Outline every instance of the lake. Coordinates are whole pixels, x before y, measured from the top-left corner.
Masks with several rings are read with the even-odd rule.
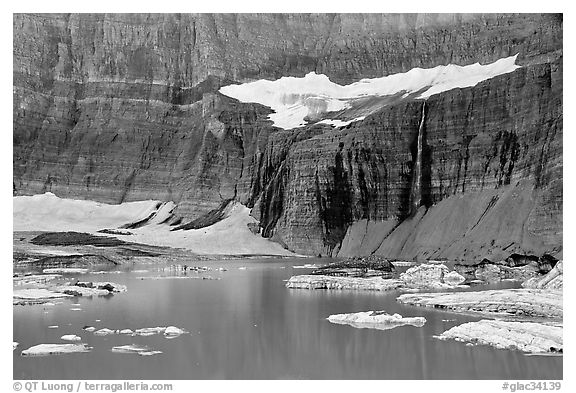
[[[383,293],[354,291],[301,290],[287,289],[284,282],[292,275],[309,273],[310,269],[293,269],[294,265],[309,263],[326,263],[326,259],[250,259],[190,263],[197,266],[224,267],[227,271],[212,271],[200,274],[188,272],[189,277],[210,276],[221,280],[181,279],[141,279],[170,273],[160,271],[163,265],[138,265],[133,269],[149,271],[82,275],[82,280],[109,281],[127,285],[127,292],[104,298],[69,298],[54,306],[36,305],[13,307],[14,340],[20,344],[13,354],[13,377],[17,379],[354,379],[562,379],[563,357],[527,356],[521,352],[501,350],[486,346],[468,346],[462,343],[436,340],[432,337],[458,324],[481,319],[477,317],[398,304],[395,300],[400,292]],[[356,312],[368,310],[382,310],[407,316],[423,316],[428,320],[423,327],[404,326],[384,331],[333,324],[325,319],[331,314]],[[65,334],[75,334],[93,348],[91,352],[41,357],[21,357],[20,351],[41,343],[66,343],[59,338]],[[148,337],[117,335],[100,337],[83,330],[85,325],[112,329],[139,328],[174,325],[191,332],[173,339],[158,335]],[[164,353],[148,356],[110,352],[112,347],[129,344],[144,345]],[[484,286],[488,289],[518,287],[513,283]],[[58,324],[57,330],[47,327]]]

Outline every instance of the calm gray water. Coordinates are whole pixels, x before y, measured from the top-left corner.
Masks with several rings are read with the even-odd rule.
[[[214,267],[225,266],[229,271],[202,273],[222,280],[175,279],[171,280],[141,280],[141,276],[157,276],[156,266],[141,266],[136,269],[150,269],[149,273],[130,273],[83,276],[85,280],[111,281],[128,285],[128,292],[108,298],[76,298],[55,306],[13,306],[14,341],[21,343],[13,354],[15,379],[533,379],[562,379],[562,357],[526,356],[520,352],[500,350],[484,346],[467,346],[461,343],[440,341],[431,337],[455,325],[480,319],[448,312],[401,305],[395,302],[398,292],[380,293],[286,289],[284,280],[295,274],[304,274],[310,270],[293,269],[292,265],[326,262],[321,260],[246,260],[202,263]],[[330,314],[364,311],[381,310],[406,316],[423,316],[428,320],[424,327],[405,326],[386,331],[356,328],[329,323],[326,319]],[[94,349],[88,353],[40,357],[21,357],[22,350],[41,343],[65,343],[59,339],[63,334],[77,334]],[[134,337],[119,335],[99,337],[81,329],[86,325],[116,329],[174,325],[185,329],[191,333],[169,340],[162,336]],[[110,352],[112,346],[142,344],[164,353],[148,357]],[[71,311],[72,303],[80,303],[83,311]],[[501,284],[493,287],[510,287],[514,284]],[[58,325],[59,329],[48,329],[49,325]]]

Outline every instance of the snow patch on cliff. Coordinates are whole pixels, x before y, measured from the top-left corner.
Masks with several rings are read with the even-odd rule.
[[[293,77],[283,77],[274,81],[262,80],[236,85],[221,87],[220,93],[246,103],[258,103],[269,107],[276,112],[268,116],[278,128],[290,129],[306,125],[307,119],[321,119],[320,123],[331,124],[339,127],[349,124],[351,120],[340,123],[326,123],[330,116],[322,117],[325,113],[345,110],[352,107],[355,100],[371,97],[382,97],[403,93],[403,99],[413,94],[415,99],[426,99],[432,95],[456,88],[470,87],[490,78],[511,72],[520,67],[516,63],[517,54],[487,65],[475,64],[464,66],[449,64],[427,69],[415,68],[407,72],[395,74],[379,78],[366,79],[344,86],[334,83],[325,75],[312,72],[301,78]],[[361,120],[357,118],[352,121]]]
[[[54,231],[61,232],[68,231],[85,232],[100,235],[97,231],[106,228],[117,228],[129,223],[142,221],[154,213],[154,217],[138,228],[131,229],[132,235],[128,236],[108,234],[105,236],[113,236],[132,242],[189,249],[199,254],[228,254],[232,255],[247,254],[294,255],[278,244],[251,232],[246,224],[258,222],[250,214],[250,209],[239,203],[235,203],[230,209],[224,219],[210,226],[199,229],[172,231],[173,227],[163,223],[168,218],[174,206],[173,202],[163,203],[153,200],[123,203],[118,205],[112,205],[84,200],[62,199],[51,193],[46,193],[41,195],[13,197],[13,231]]]

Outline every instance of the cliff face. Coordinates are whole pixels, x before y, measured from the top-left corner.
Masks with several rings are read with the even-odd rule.
[[[473,88],[453,90],[430,98],[424,106],[420,100],[393,106],[339,131],[330,131],[293,145],[286,160],[287,167],[281,204],[273,196],[265,205],[282,204],[283,210],[274,233],[293,249],[323,254],[349,255],[374,253],[397,258],[436,257],[473,258],[479,255],[495,257],[517,251],[538,253],[561,250],[562,218],[562,88],[555,75],[560,72],[560,63],[529,66],[483,83]],[[419,131],[424,132],[418,204],[414,207],[411,193],[414,189]]]
[[[188,222],[234,199],[254,208],[252,213],[261,220],[262,233],[299,252],[326,255],[379,254],[396,257],[476,257],[492,250],[535,252],[561,250],[562,218],[562,64],[562,17],[554,15],[355,15],[228,15],[122,15],[38,15],[18,14],[14,15],[14,187],[17,195],[51,191],[60,196],[112,202],[147,199],[174,200],[178,205],[176,216]],[[311,126],[289,131],[277,130],[266,118],[270,110],[257,104],[241,104],[216,92],[223,85],[255,79],[303,75],[311,71],[328,75],[333,81],[344,83],[437,64],[487,62],[518,53],[522,69],[468,89],[457,89],[430,98],[424,107],[418,100],[394,105],[338,131],[326,126]],[[419,177],[419,202],[414,206],[414,179]],[[507,232],[507,226],[521,229]]]

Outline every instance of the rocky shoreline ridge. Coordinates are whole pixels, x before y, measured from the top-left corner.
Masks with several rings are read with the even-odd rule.
[[[441,261],[432,261],[411,267],[402,273],[397,272],[394,263],[377,257],[353,258],[324,266],[308,274],[290,277],[285,286],[290,289],[321,289],[418,292],[399,294],[396,302],[417,307],[426,307],[478,316],[484,319],[455,326],[433,337],[443,340],[451,339],[471,345],[488,345],[502,349],[513,349],[531,353],[559,354],[563,352],[563,293],[563,262],[547,256],[539,258],[513,255],[506,260],[495,263],[487,260],[471,265],[455,264],[455,270],[451,270]],[[384,330],[408,324],[419,326],[410,322],[422,317],[405,318],[397,314],[391,316],[384,311],[367,311],[347,314],[332,315],[328,317],[329,322],[347,324],[351,326]],[[512,280],[522,282],[522,288],[490,290],[482,290],[482,284],[493,283],[499,280]],[[457,290],[472,286],[480,290]],[[420,292],[426,290],[435,290],[435,292]]]

